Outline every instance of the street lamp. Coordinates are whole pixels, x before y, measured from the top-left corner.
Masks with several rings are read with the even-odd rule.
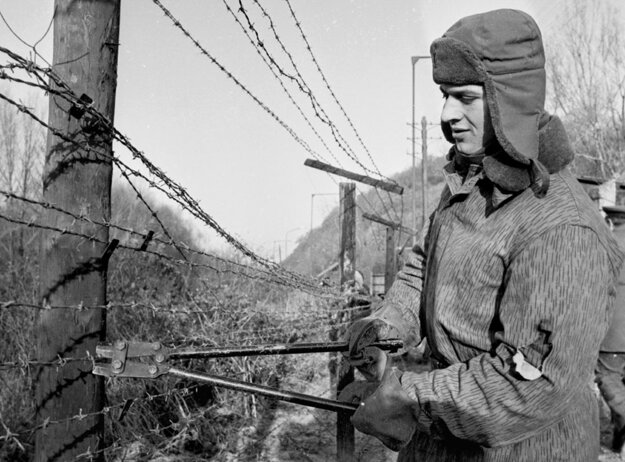
[[[412,155],[412,168],[413,190],[413,200],[412,204],[413,220],[413,229],[415,230],[415,234],[413,234],[413,246],[416,245],[417,233],[416,200],[416,181],[417,183],[416,166],[415,137],[415,128],[416,124],[415,119],[415,64],[421,59],[429,59],[430,55],[423,55],[419,56],[411,56],[412,72]],[[426,186],[425,182],[427,177],[425,173],[423,173],[422,178],[422,221],[424,226],[427,215],[426,190]],[[422,156],[422,172],[426,172],[426,161],[425,156]]]

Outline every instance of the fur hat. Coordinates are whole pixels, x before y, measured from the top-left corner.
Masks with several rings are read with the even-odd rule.
[[[434,81],[438,84],[461,85],[480,84],[484,86],[485,97],[497,141],[503,152],[499,151],[496,156],[486,156],[485,169],[493,171],[506,171],[506,165],[515,166],[510,176],[521,167],[533,179],[542,180],[541,194],[545,193],[548,186],[548,172],[539,160],[539,122],[544,111],[546,79],[544,67],[545,61],[541,33],[534,20],[524,12],[508,9],[501,9],[462,18],[448,29],[443,36],[432,43],[431,48]],[[449,124],[442,124],[444,136],[453,144]],[[511,177],[506,182],[524,190],[525,181],[517,182]]]

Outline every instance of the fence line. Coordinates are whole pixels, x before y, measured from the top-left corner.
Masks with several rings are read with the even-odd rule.
[[[117,166],[147,181],[150,186],[160,190],[194,216],[212,228],[234,247],[242,253],[276,274],[281,278],[290,279],[313,289],[317,288],[316,284],[303,275],[292,272],[259,256],[226,231],[209,215],[198,204],[187,192],[184,188],[171,179],[161,170],[149,161],[142,152],[135,147],[127,138],[112,125],[108,119],[72,92],[68,85],[64,82],[50,69],[44,69],[1,46],[0,51],[6,54],[19,63],[11,67],[24,69],[30,73],[34,73],[40,82],[45,82],[41,74],[49,78],[58,86],[63,89],[63,93],[55,90],[55,94],[60,95],[73,105],[91,116],[89,123],[91,131],[96,131],[101,136],[112,136],[126,147],[148,170],[150,174],[162,181],[168,189],[161,186],[136,170],[131,168],[115,156],[111,157]],[[88,143],[80,143],[45,123],[26,107],[14,101],[0,93],[0,97],[31,117],[61,139],[87,151],[87,153],[96,156],[90,160],[98,162],[98,158],[111,159],[108,155],[97,151]],[[64,162],[72,162],[71,158]],[[45,88],[44,83],[39,84]],[[2,79],[5,74],[0,74]]]
[[[315,116],[322,122],[329,127],[334,140],[344,153],[366,172],[385,178],[375,166],[376,171],[371,170],[363,164],[337,127],[323,108],[306,82],[294,60],[292,54],[287,50],[276,29],[273,20],[266,10],[257,0],[254,1],[262,13],[265,18],[269,21],[269,25],[274,37],[289,60],[297,76],[291,75],[283,69],[271,55],[260,38],[260,35],[254,26],[240,0],[239,1],[239,10],[245,18],[249,29],[256,35],[256,44],[252,44],[258,49],[260,47],[271,62],[278,70],[282,76],[296,83],[300,91],[309,97]],[[391,214],[380,194],[378,188],[374,188],[387,216],[391,219]],[[399,216],[391,199],[391,207],[398,219]],[[389,179],[390,182],[396,183],[395,181]]]
[[[131,229],[109,223],[101,222],[62,209],[54,205],[0,191],[4,196],[71,216],[75,219],[111,228],[142,239],[141,245],[137,247],[128,242],[118,245],[123,250],[129,250],[155,256],[185,267],[209,269],[219,274],[226,273],[245,277],[262,282],[295,289],[335,302],[344,301],[344,295],[338,293],[336,287],[322,287],[313,279],[291,271],[258,255],[217,223],[183,187],[170,178],[141,152],[99,112],[75,94],[68,85],[51,69],[45,69],[0,46],[0,50],[17,62],[0,67],[0,78],[36,88],[61,98],[71,105],[68,115],[75,111],[84,113],[81,130],[68,135],[44,122],[29,108],[0,93],[0,98],[29,116],[55,136],[77,148],[79,153],[70,154],[59,163],[61,168],[75,161],[87,159],[92,162],[113,161],[137,196],[158,223],[168,240],[157,237],[152,239],[157,243],[173,247],[181,254],[182,260],[147,248],[148,235]],[[158,215],[131,180],[131,176],[141,179],[164,194],[214,230],[230,244],[262,269],[251,265],[230,261],[176,242]],[[272,312],[244,307],[248,318],[243,320],[241,327],[257,315],[287,316],[292,313],[298,319],[285,319],[282,325],[249,329],[238,329],[230,334],[236,336],[237,345],[266,336],[275,341],[276,336],[289,336],[287,329],[302,331],[302,335],[325,334],[347,323],[341,321],[329,308],[309,315],[287,310]],[[5,433],[0,440],[15,444],[23,450],[19,437],[32,434],[51,425],[58,425],[99,415],[112,416],[112,410],[121,409],[119,418],[135,403],[163,397],[169,398],[183,396],[199,384],[158,394],[132,398],[105,407],[100,411],[84,414],[81,409],[77,415],[58,420],[49,420],[26,430],[15,432],[8,427],[0,415],[0,422]],[[62,309],[82,310],[96,308],[105,310],[147,308],[154,314],[208,315],[215,311],[213,306],[205,310],[156,307],[152,304],[132,302],[126,303],[108,303],[104,306],[90,307],[81,304],[70,306],[52,306],[11,300],[0,303],[0,309],[23,308],[39,310]],[[153,0],[188,38],[291,134],[311,154],[316,155],[306,143],[262,102],[255,97],[211,56],[201,46],[157,0]],[[0,363],[0,370],[29,370],[34,367],[63,367],[70,363],[81,362],[94,363],[94,358],[88,353],[84,358],[60,357],[55,361],[44,362],[18,358],[14,361]],[[39,222],[33,219],[25,220],[0,214],[0,219],[22,226],[76,236],[94,242],[108,244],[91,235],[69,228],[63,228]],[[133,159],[140,161],[151,177],[131,167],[114,155],[109,156],[99,150],[99,142],[115,139],[129,150]],[[231,265],[241,270],[218,268],[207,263],[189,261],[185,252],[210,258],[226,265]],[[110,446],[96,451],[89,450],[77,457],[91,459],[95,454],[125,449],[118,445],[119,439]],[[7,74],[16,70],[23,70],[36,81],[30,82]],[[336,143],[364,169],[368,171],[348,145],[353,157],[342,146],[332,128]],[[211,341],[211,336],[187,337],[192,341]],[[57,167],[44,178],[44,182],[49,181],[51,175],[60,174]],[[323,121],[314,104],[316,117]],[[258,35],[246,14],[250,27]],[[79,141],[77,135],[88,135]],[[378,192],[386,212],[390,214]],[[362,310],[362,306],[347,309]],[[267,14],[275,35],[273,23]],[[338,138],[347,144],[339,133]],[[48,79],[57,87],[47,83]]]

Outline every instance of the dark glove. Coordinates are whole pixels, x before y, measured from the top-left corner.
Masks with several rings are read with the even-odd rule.
[[[356,367],[368,381],[380,381],[386,367],[386,354],[377,348],[368,346],[373,342],[390,337],[397,334],[396,329],[384,321],[376,318],[366,317],[357,320],[349,327],[343,339],[349,343],[349,348],[346,357],[351,366]]]
[[[376,437],[386,446],[394,451],[398,451],[409,443],[416,429],[416,416],[419,411],[418,402],[410,398],[407,393],[403,390],[399,381],[392,369],[387,368],[377,389],[363,401],[350,420],[355,428],[364,433]],[[362,394],[368,392],[369,388],[363,387]]]
[[[365,381],[355,381],[346,385],[340,393],[338,397],[340,401],[359,404],[372,394],[373,394],[380,384],[379,382]]]

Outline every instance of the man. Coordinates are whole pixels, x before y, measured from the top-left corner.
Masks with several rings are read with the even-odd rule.
[[[625,374],[625,271],[621,270],[618,282],[614,312],[608,331],[601,345],[599,355],[596,372],[596,380],[601,393],[609,407],[612,415],[613,433],[612,448],[623,455],[623,448],[625,441],[625,385],[623,381]],[[621,248],[625,250],[625,208],[621,206],[607,206],[602,208],[606,214],[606,218],[611,224],[614,235]]]
[[[596,461],[599,449],[597,403],[591,386],[600,342],[605,333],[622,254],[590,200],[566,166],[574,157],[559,119],[544,113],[545,81],[544,54],[540,32],[532,18],[518,10],[498,10],[463,18],[432,44],[433,76],[445,98],[441,119],[444,136],[453,144],[445,171],[447,183],[422,245],[415,248],[379,310],[349,327],[350,360],[371,382],[353,385],[344,391],[342,399],[359,398],[362,402],[351,420],[357,429],[377,437],[399,453],[399,461]],[[432,372],[399,372],[390,367],[383,352],[367,346],[372,340],[397,335],[416,343],[426,338],[433,363]]]

